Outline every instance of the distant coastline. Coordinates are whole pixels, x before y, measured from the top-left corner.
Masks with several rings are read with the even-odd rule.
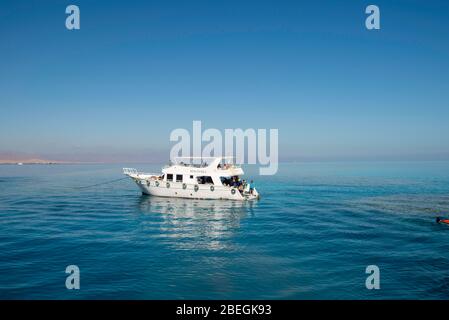
[[[0,165],[32,165],[39,164],[43,165],[56,164],[73,164],[76,162],[60,161],[55,160],[35,159],[0,159]]]

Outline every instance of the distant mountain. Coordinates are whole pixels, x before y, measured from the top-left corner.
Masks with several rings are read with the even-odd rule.
[[[35,155],[26,154],[12,153],[0,153],[0,164],[15,164],[19,163],[28,164],[56,164],[69,163],[71,162],[65,161],[43,159]]]
[[[0,164],[15,164],[19,163],[26,164],[58,164],[69,163],[71,162],[61,161],[50,160],[40,159],[0,159]]]

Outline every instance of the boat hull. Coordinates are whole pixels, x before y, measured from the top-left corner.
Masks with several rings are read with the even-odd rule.
[[[255,189],[252,194],[242,194],[235,188],[223,186],[216,186],[207,184],[201,185],[202,184],[194,185],[177,182],[151,181],[143,179],[134,179],[143,194],[165,197],[187,198],[198,199],[214,199],[245,200],[254,200],[258,198],[258,194]]]

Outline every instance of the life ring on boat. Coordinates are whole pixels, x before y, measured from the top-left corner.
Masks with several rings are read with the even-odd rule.
[[[231,189],[231,193],[233,196],[236,192],[236,189],[232,188],[234,189]]]
[[[168,188],[170,188],[170,183],[168,181],[166,184],[167,189]]]
[[[210,190],[213,192],[215,189],[213,185],[211,187],[210,185]]]
[[[183,183],[182,186],[183,189],[186,189],[187,187],[186,183]]]
[[[194,190],[196,193],[199,189],[199,186],[197,185],[194,186]]]
[[[155,183],[156,187],[159,187],[160,184],[159,181],[156,181]]]

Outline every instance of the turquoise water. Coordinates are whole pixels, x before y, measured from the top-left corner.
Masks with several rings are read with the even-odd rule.
[[[449,299],[449,227],[433,222],[436,215],[449,215],[449,162],[385,163],[307,163],[281,164],[278,175],[256,177],[256,184],[263,198],[256,203],[159,198],[141,195],[132,181],[124,180],[106,185],[80,189],[76,187],[122,178],[120,165],[52,165],[0,166],[0,298],[7,299],[106,299],[110,298],[137,299],[408,299]],[[81,270],[81,290],[65,289],[65,267],[76,264]],[[366,290],[365,285],[365,267],[373,264],[380,267],[380,290]],[[161,166],[139,165],[139,169],[158,171]],[[256,173],[253,167],[247,173]]]

